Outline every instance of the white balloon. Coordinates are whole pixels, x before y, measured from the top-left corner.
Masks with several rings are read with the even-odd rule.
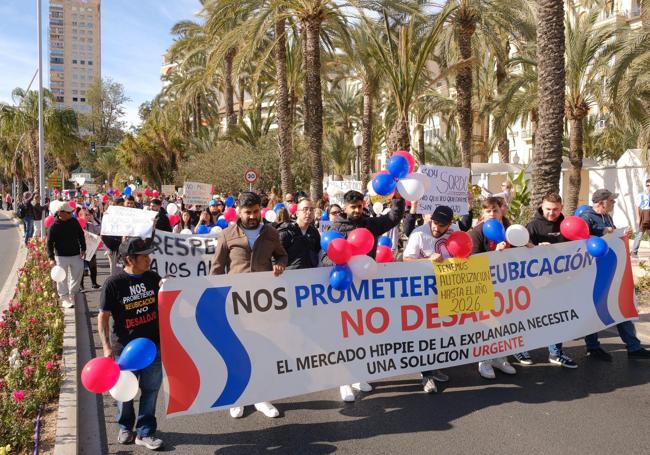
[[[382,213],[384,215],[388,214],[390,211],[391,210],[390,207],[388,207],[384,209]]]
[[[425,190],[424,186],[418,179],[412,178],[406,178],[400,179],[397,183],[397,188],[402,197],[407,200],[412,201],[419,201],[424,194]]]
[[[508,227],[506,231],[506,238],[507,242],[513,246],[518,247],[524,246],[529,243],[530,237],[528,230],[524,226],[517,224]]]
[[[211,228],[210,233],[215,234],[218,236],[220,236],[223,230],[220,226],[213,226],[215,227]]]
[[[134,184],[130,184],[129,187],[130,187],[132,191],[136,191],[136,185]]]
[[[59,265],[55,265],[51,270],[51,279],[57,283],[62,283],[66,278],[66,271],[61,267]]]
[[[122,370],[117,383],[109,391],[110,395],[116,400],[122,402],[127,402],[133,400],[138,393],[139,387],[138,379],[133,372]]]
[[[407,175],[406,178],[412,178],[416,179],[421,182],[425,189],[425,192],[428,192],[433,184],[433,179],[422,173],[418,172],[414,172]]]
[[[275,222],[277,218],[277,214],[272,210],[270,210],[266,212],[265,216],[265,220],[271,223]]]
[[[182,230],[181,229],[180,234],[189,235],[193,234],[191,230],[187,228],[186,228]]]
[[[377,196],[377,194],[372,186],[372,181],[369,181],[367,185],[367,190],[369,195],[372,196]]]
[[[177,214],[179,209],[176,203],[169,203],[166,209],[168,214],[173,216],[173,215]]]
[[[369,279],[375,277],[377,273],[378,267],[376,261],[372,258],[366,255],[355,255],[349,260],[348,264],[354,276],[361,279]]]
[[[54,214],[55,213],[59,211],[60,207],[63,203],[63,202],[58,200],[54,200],[50,202],[49,209],[50,213]]]
[[[380,202],[375,202],[372,207],[374,212],[378,215],[381,214],[384,208],[383,204]]]

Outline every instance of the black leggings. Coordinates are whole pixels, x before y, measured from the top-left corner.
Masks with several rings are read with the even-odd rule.
[[[91,283],[94,285],[98,284],[97,283],[97,268],[96,255],[90,260],[92,261],[84,261],[86,267],[88,267],[90,274]],[[82,288],[83,286],[83,276],[82,278]]]

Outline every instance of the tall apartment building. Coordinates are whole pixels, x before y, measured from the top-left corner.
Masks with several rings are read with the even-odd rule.
[[[101,77],[101,23],[100,6],[101,0],[49,0],[49,37],[50,89],[54,96],[58,107],[63,108],[71,108],[78,112],[84,112],[90,109],[86,101],[86,92],[94,80]]]

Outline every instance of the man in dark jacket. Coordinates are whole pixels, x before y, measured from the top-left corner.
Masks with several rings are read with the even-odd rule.
[[[34,208],[32,204],[32,193],[28,191],[23,193],[23,199],[17,209],[19,218],[22,220],[24,229],[24,244],[27,245],[29,241],[32,237],[34,233]]]
[[[84,269],[84,259],[86,247],[84,231],[78,221],[71,216],[74,210],[66,201],[59,205],[55,220],[48,233],[47,244],[47,251],[51,266],[59,265],[66,271],[66,278],[57,284],[57,290],[64,307],[71,308],[74,304],[74,298],[79,291]]]
[[[158,212],[155,223],[155,229],[161,231],[172,232],[173,230],[168,218],[166,210],[162,206],[162,201],[156,198],[151,200],[150,205],[150,209],[153,211]]]
[[[613,210],[615,205],[615,201],[618,195],[606,189],[599,189],[594,192],[592,196],[592,207],[584,211],[581,216],[589,226],[590,234],[599,237],[613,232],[616,228],[610,214]],[[640,341],[636,335],[636,331],[632,321],[625,321],[616,325],[619,335],[625,344],[627,349],[629,358],[638,359],[650,359],[650,351],[643,348]],[[598,360],[611,361],[613,357],[602,348],[598,339],[598,333],[585,336],[585,341],[587,348],[587,355]],[[631,231],[628,227],[627,235],[631,235]]]
[[[313,203],[310,199],[304,198],[298,203],[297,216],[295,223],[290,221],[281,223],[277,228],[282,244],[288,255],[288,264],[287,269],[301,269],[317,267],[319,265],[320,239],[320,234],[313,224],[314,223],[315,213]]]

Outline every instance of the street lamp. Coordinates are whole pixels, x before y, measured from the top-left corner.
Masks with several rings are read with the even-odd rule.
[[[353,143],[356,149],[356,180],[360,180],[360,149],[363,143],[363,136],[361,132],[357,130],[357,132],[353,137]]]

